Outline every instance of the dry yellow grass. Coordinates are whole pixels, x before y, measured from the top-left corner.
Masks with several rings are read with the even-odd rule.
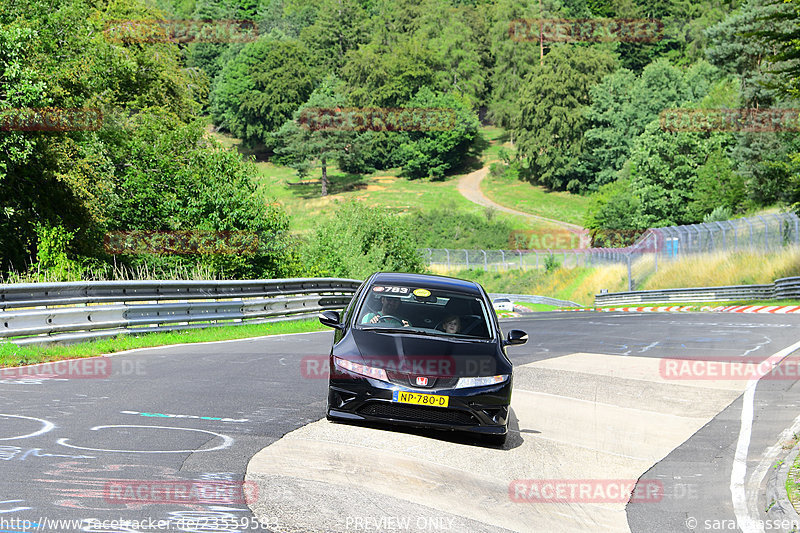
[[[592,269],[580,282],[572,291],[565,295],[565,299],[580,303],[592,305],[594,301],[594,296],[599,293],[601,289],[606,289],[610,292],[617,292],[627,290],[627,267],[624,265],[610,265],[599,268]]]
[[[659,260],[657,273],[652,257],[639,259],[631,266],[634,280],[645,280],[637,289],[657,289],[733,285],[766,284],[783,277],[800,276],[800,248],[794,247],[771,254],[744,252],[732,252],[705,254],[688,257],[673,261]],[[520,292],[569,300],[585,305],[593,305],[595,295],[603,289],[613,292],[627,291],[628,287],[627,266],[622,263],[591,268],[559,268],[548,275],[532,275],[516,270],[509,270],[501,275],[505,280],[491,280],[489,275],[475,277],[491,292]],[[443,275],[464,275],[441,266],[430,267],[431,272]]]
[[[656,289],[713,286],[756,284],[766,284],[780,278],[800,275],[800,248],[789,248],[780,252],[768,255],[749,252],[734,252],[705,254],[694,256],[676,261],[660,262],[658,272],[653,274],[644,284],[643,289]]]

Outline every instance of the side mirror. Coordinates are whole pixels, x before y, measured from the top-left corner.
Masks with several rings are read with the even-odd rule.
[[[507,339],[504,343],[506,345],[521,345],[526,343],[528,339],[528,334],[523,331],[514,329],[509,331]]]
[[[331,327],[337,329],[343,329],[343,324],[340,323],[340,314],[336,311],[329,310],[321,312],[318,316],[319,320],[323,325]]]

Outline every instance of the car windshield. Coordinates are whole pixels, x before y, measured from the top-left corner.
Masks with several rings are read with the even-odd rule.
[[[453,336],[464,336],[482,338],[491,338],[491,330],[487,317],[486,307],[480,298],[471,294],[442,290],[438,290],[412,285],[393,285],[375,284],[370,288],[357,316],[357,327],[365,329],[383,329]]]

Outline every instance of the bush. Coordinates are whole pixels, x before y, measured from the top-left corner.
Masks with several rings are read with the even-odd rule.
[[[548,273],[552,272],[560,266],[560,262],[553,254],[549,254],[549,255],[545,257],[544,262],[545,271]]]
[[[67,250],[76,233],[70,232],[61,226],[52,227],[41,224],[36,224],[35,229],[37,237],[37,263],[29,267],[29,275],[35,279],[44,279],[50,281],[78,281],[83,277],[84,269],[80,262],[70,259],[67,255]]]
[[[130,133],[127,146],[116,154],[121,172],[108,213],[112,230],[177,231],[191,230],[210,231],[244,231],[254,233],[260,243],[257,251],[249,255],[240,253],[145,256],[123,256],[123,262],[135,269],[145,263],[160,270],[168,271],[181,265],[196,263],[204,265],[216,276],[228,278],[267,278],[293,274],[287,266],[291,252],[287,240],[288,218],[279,203],[266,204],[256,192],[255,179],[257,172],[253,164],[242,160],[241,155],[205,137],[201,123],[182,124],[169,114],[153,113],[137,117],[138,124]]]
[[[421,273],[425,271],[425,264],[417,249],[415,233],[404,218],[354,202],[339,204],[333,217],[318,224],[301,252],[306,275],[344,277],[363,279],[377,271],[391,271]]]
[[[427,212],[415,211],[408,215],[409,221],[412,227],[417,229],[417,238],[420,247],[425,248],[508,249],[512,227],[504,221],[497,218],[496,213],[488,209],[484,210],[484,216],[466,212],[458,212],[453,207],[448,206]]]
[[[731,209],[725,206],[717,206],[713,211],[709,213],[704,216],[703,221],[705,223],[730,220],[733,216]]]
[[[399,147],[397,156],[403,168],[403,174],[412,178],[428,177],[438,179],[442,178],[450,171],[463,164],[470,155],[473,142],[476,138],[480,124],[477,117],[465,100],[453,94],[435,93],[424,86],[406,107],[429,108],[444,108],[453,110],[456,118],[452,128],[441,131],[408,132],[408,140]]]

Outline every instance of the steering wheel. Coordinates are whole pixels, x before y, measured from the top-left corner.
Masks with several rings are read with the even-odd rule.
[[[400,318],[390,315],[380,315],[378,319],[378,323],[387,321],[392,320],[402,324],[403,322]]]

